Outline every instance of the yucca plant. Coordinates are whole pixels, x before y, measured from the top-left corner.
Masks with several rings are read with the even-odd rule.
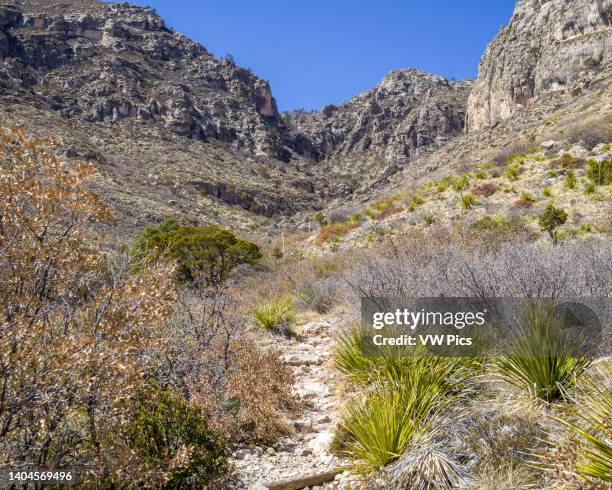
[[[467,357],[438,357],[425,352],[421,355],[408,355],[399,347],[389,346],[377,348],[375,352],[366,352],[365,344],[366,338],[362,329],[358,324],[338,338],[335,359],[338,369],[354,381],[363,384],[370,384],[376,382],[402,384],[405,377],[411,378],[414,371],[423,372],[431,379],[435,379],[438,384],[444,384],[450,389],[460,388],[479,366],[478,359]]]
[[[297,319],[297,315],[294,304],[294,299],[290,296],[285,296],[280,298],[270,300],[254,308],[252,312],[252,315],[257,325],[266,330],[276,333],[291,334],[294,325]]]
[[[600,388],[590,379],[586,384],[587,391],[577,397],[575,417],[552,417],[565,426],[567,443],[561,452],[571,464],[569,469],[566,464],[563,469],[566,475],[568,470],[581,480],[612,483],[612,391],[608,388]]]
[[[371,380],[375,369],[374,359],[368,357],[364,354],[361,327],[355,326],[348,331],[339,336],[335,352],[335,363],[339,370],[348,376],[351,380],[362,383],[367,383]]]
[[[438,444],[425,440],[421,440],[410,449],[404,453],[398,461],[389,466],[386,472],[389,478],[390,486],[395,489],[428,490],[459,488],[465,487],[470,481],[465,472]]]
[[[443,404],[444,400],[436,387],[430,391],[414,386],[408,389],[400,389],[386,385],[378,385],[363,399],[348,405],[344,412],[342,424],[350,436],[347,454],[355,461],[354,470],[363,473],[371,473],[398,459],[409,444],[426,434],[431,428],[431,414]]]
[[[533,397],[549,402],[562,399],[565,393],[584,373],[593,360],[587,351],[578,352],[576,348],[576,340],[569,331],[563,331],[563,320],[556,310],[552,302],[529,307],[512,346],[496,360],[497,369],[505,380],[517,387],[527,389]]]

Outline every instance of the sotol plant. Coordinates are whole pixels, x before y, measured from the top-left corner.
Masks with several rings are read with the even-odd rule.
[[[587,351],[578,349],[577,340],[574,332],[564,328],[562,316],[557,312],[555,305],[552,303],[532,305],[527,308],[513,345],[496,360],[497,368],[504,379],[510,383],[529,392],[533,397],[548,402],[552,402],[562,399],[565,393],[585,372],[593,360]]]
[[[284,297],[270,300],[254,308],[252,314],[257,325],[266,330],[275,333],[292,334],[292,328],[296,322],[297,315],[294,304],[294,300],[290,295]]]

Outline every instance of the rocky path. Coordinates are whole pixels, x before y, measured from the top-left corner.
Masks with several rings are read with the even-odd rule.
[[[240,449],[233,454],[232,461],[236,469],[238,482],[234,488],[243,488],[251,490],[262,490],[268,488],[266,484],[328,471],[344,466],[347,462],[328,453],[339,415],[338,410],[341,402],[336,394],[337,379],[338,375],[333,366],[333,356],[334,336],[339,330],[339,320],[333,318],[306,323],[299,331],[300,339],[274,339],[276,346],[281,349],[283,359],[292,369],[295,375],[294,393],[304,402],[305,406],[299,417],[290,421],[295,429],[295,433],[282,439],[271,448],[252,447]],[[343,488],[349,485],[353,477],[345,472],[336,476],[334,481],[321,487],[310,488]]]

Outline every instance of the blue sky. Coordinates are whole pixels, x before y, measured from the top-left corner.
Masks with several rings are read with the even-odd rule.
[[[415,67],[452,78],[472,78],[476,76],[478,62],[487,44],[510,17],[516,0],[344,0],[135,0],[139,4],[152,6],[166,19],[167,25],[202,43],[209,51],[218,56],[231,54],[239,65],[251,68],[256,74],[270,81],[273,93],[281,111],[297,108],[316,109],[327,103],[338,103],[375,85],[389,71],[396,68]]]

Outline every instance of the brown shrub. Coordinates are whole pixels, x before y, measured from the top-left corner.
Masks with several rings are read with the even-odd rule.
[[[573,157],[570,153],[565,153],[559,158],[555,160],[551,161],[551,168],[558,168],[560,167],[564,169],[576,169],[580,168],[584,165],[585,161],[584,159]]]
[[[472,194],[479,197],[489,197],[496,193],[499,189],[498,186],[492,183],[486,183],[479,186],[473,188],[471,191]]]
[[[129,414],[150,365],[148,352],[158,345],[161,324],[170,311],[174,295],[170,267],[147,269],[136,275],[128,275],[124,266],[99,249],[87,225],[92,222],[102,223],[109,218],[109,212],[85,186],[94,169],[87,165],[68,165],[58,161],[47,146],[37,139],[29,139],[20,131],[0,131],[0,285],[0,350],[2,357],[0,404],[0,450],[3,463],[13,467],[36,462],[37,467],[43,469],[76,465],[87,468],[80,474],[84,487],[112,475],[157,486],[166,478],[164,472],[156,472],[131,448],[128,436],[130,419]]]
[[[399,207],[388,207],[384,209],[377,214],[375,218],[377,220],[382,220],[390,216],[403,212],[404,210],[403,208],[398,206]]]
[[[314,242],[315,244],[319,245],[327,242],[331,240],[335,237],[340,237],[345,235],[355,228],[359,227],[359,223],[333,223],[323,227],[319,232]]]
[[[604,143],[610,143],[612,140],[612,130],[609,125],[605,120],[596,120],[598,121],[579,122],[568,127],[565,131],[566,139],[571,143],[584,145],[588,149],[592,149],[599,144]]]
[[[515,206],[523,209],[527,209],[532,207],[533,205],[533,201],[528,200],[524,199],[519,199],[514,202]]]

